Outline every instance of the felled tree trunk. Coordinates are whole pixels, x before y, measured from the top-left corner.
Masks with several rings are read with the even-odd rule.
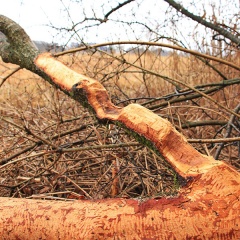
[[[116,239],[240,239],[240,174],[233,168],[220,161],[216,161],[212,158],[202,155],[189,145],[184,137],[174,129],[170,123],[141,106],[136,104],[131,104],[123,108],[116,107],[112,104],[104,87],[98,81],[86,77],[71,70],[48,54],[39,55],[35,62],[36,66],[32,63],[21,61],[26,55],[15,54],[31,45],[26,44],[30,39],[22,41],[23,47],[17,48],[12,48],[14,40],[7,49],[12,52],[2,58],[12,63],[17,58],[20,65],[46,78],[48,74],[56,85],[60,86],[65,92],[79,101],[85,106],[95,111],[98,118],[116,121],[125,126],[132,131],[152,142],[155,147],[181,176],[186,179],[187,184],[180,190],[178,197],[170,198],[152,199],[144,201],[129,199],[82,200],[73,202],[47,201],[20,199],[0,198],[0,239]],[[0,30],[9,24],[7,19],[0,15]],[[38,53],[33,49],[31,58]],[[39,72],[38,66],[44,72]],[[10,34],[7,30],[4,34]],[[21,41],[20,37],[15,41]],[[15,26],[11,21],[11,26]]]
[[[172,198],[151,199],[146,201],[127,199],[84,200],[72,202],[63,202],[0,198],[0,234],[3,239],[198,239],[240,239],[240,174],[231,167],[220,161],[216,161],[212,158],[202,155],[189,145],[184,137],[174,129],[170,123],[141,106],[136,104],[131,104],[123,108],[116,107],[112,104],[104,87],[97,81],[86,77],[71,70],[48,54],[41,54],[36,60],[36,65],[51,77],[55,83],[91,106],[95,111],[98,117],[119,122],[140,135],[153,142],[157,149],[180,175],[187,180],[187,185],[180,190],[178,197]]]

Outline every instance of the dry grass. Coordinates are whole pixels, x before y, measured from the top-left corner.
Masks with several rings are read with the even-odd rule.
[[[112,197],[143,197],[169,195],[174,194],[181,183],[176,175],[162,158],[143,146],[138,144],[122,130],[110,125],[105,126],[98,123],[93,115],[87,112],[78,104],[35,75],[25,70],[21,70],[6,80],[0,89],[0,122],[0,136],[1,140],[0,151],[0,196],[7,196],[37,198],[74,199],[88,198],[90,199]],[[137,102],[143,104],[160,115],[167,118],[189,139],[222,138],[226,133],[226,125],[230,118],[229,114],[207,100],[200,98],[192,100],[186,100],[179,103],[171,103],[170,100],[180,98],[175,92],[176,86],[158,77],[129,65],[128,61],[132,63],[165,76],[183,81],[193,86],[209,83],[216,83],[222,81],[221,77],[200,60],[190,56],[180,56],[176,54],[165,56],[157,56],[151,52],[144,53],[140,58],[136,52],[123,55],[115,54],[116,57],[124,59],[124,63],[104,54],[97,53],[79,53],[74,55],[61,57],[61,61],[77,71],[99,80],[108,89],[115,104],[123,106],[131,102]],[[239,102],[239,84],[229,86],[210,95],[229,108],[234,109]],[[234,142],[226,145],[221,152],[220,158],[240,168],[239,149],[239,142]],[[217,144],[193,144],[201,153],[214,155],[218,146]],[[211,62],[217,68],[229,79],[239,77],[239,73],[231,68]],[[1,77],[6,76],[17,66],[1,63]],[[199,123],[208,120],[209,124],[204,126],[186,127],[185,124],[191,122]],[[232,131],[230,137],[239,136],[239,122],[234,122],[235,126]],[[240,66],[240,57],[232,56],[227,59]],[[173,98],[159,98],[170,93]],[[218,121],[222,124],[212,125],[213,121]],[[104,148],[110,144],[116,144],[110,148]]]

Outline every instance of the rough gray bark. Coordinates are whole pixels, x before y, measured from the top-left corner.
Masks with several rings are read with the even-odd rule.
[[[38,69],[34,63],[34,59],[38,56],[39,52],[36,46],[31,40],[23,28],[13,21],[4,15],[0,15],[0,31],[5,35],[7,40],[0,42],[0,55],[3,61],[7,63],[11,63],[19,65],[21,68],[25,68],[38,75],[42,77],[56,87],[59,88],[45,73]],[[68,94],[67,92],[64,93]]]
[[[1,56],[4,62],[9,62],[14,63],[22,67],[22,68],[26,68],[30,70],[31,71],[35,71],[36,67],[33,62],[34,58],[38,55],[38,50],[34,44],[23,29],[20,26],[10,19],[2,15],[0,15],[0,31],[7,37],[7,41],[3,44],[1,44],[1,48],[0,50]]]

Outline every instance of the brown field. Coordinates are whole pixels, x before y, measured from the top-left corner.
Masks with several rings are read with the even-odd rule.
[[[84,109],[77,103],[42,79],[26,70],[20,70],[5,81],[0,89],[0,140],[0,196],[61,199],[83,198],[130,197],[143,197],[169,195],[175,194],[181,182],[176,173],[164,161],[161,157],[142,145],[134,145],[135,140],[127,135],[123,130],[110,125],[106,126],[96,122],[95,117]],[[74,70],[98,80],[107,88],[114,103],[123,106],[132,102],[140,103],[166,118],[174,124],[177,129],[189,139],[204,139],[225,138],[227,131],[227,124],[230,118],[230,114],[212,102],[203,98],[187,99],[180,102],[170,102],[185,96],[189,96],[194,93],[179,94],[185,87],[175,85],[145,70],[149,70],[169,78],[180,80],[192,86],[198,86],[213,83],[220,83],[224,80],[218,73],[196,57],[178,55],[174,53],[167,56],[159,56],[150,52],[145,53],[115,54],[115,58],[99,53],[85,52],[58,58]],[[235,84],[211,93],[210,96],[229,109],[234,109],[239,103],[240,84]],[[225,144],[218,158],[226,161],[240,169],[239,148],[239,141]],[[209,63],[228,79],[239,78],[239,72],[230,67],[209,60]],[[195,147],[204,154],[215,155],[219,145],[212,143],[194,143]],[[1,79],[9,75],[17,66],[0,62]],[[239,122],[234,122],[234,126],[229,137],[239,137]],[[233,56],[226,58],[240,67],[240,56]],[[104,148],[105,145],[113,143],[117,146],[110,148]],[[55,151],[60,148],[72,150],[68,152]],[[143,68],[144,70],[131,66],[129,62]],[[126,147],[117,147],[121,143],[126,143]],[[208,89],[210,86],[202,86],[202,89]],[[115,59],[120,57],[124,62]],[[113,189],[117,189],[117,193],[113,193]],[[195,123],[194,127],[189,125]]]

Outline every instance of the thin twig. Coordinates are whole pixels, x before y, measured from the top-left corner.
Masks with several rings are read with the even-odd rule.
[[[59,148],[56,150],[51,150],[38,153],[37,153],[20,158],[7,163],[1,166],[0,165],[0,169],[4,168],[9,165],[12,164],[14,164],[21,161],[35,157],[37,157],[50,154],[57,153],[75,152],[82,151],[98,149],[104,149],[115,148],[119,148],[133,146],[139,146],[142,144],[135,142],[131,143],[123,143],[117,144],[101,145],[97,145],[85,147],[77,148]]]
[[[207,27],[217,32],[225,37],[229,39],[233,42],[240,46],[240,39],[236,36],[234,35],[230,32],[221,27],[219,27],[219,24],[215,24],[207,21],[203,18],[190,12],[180,4],[173,0],[163,0],[166,2],[174,8],[179,12],[180,12],[186,16],[199,23],[202,25]]]
[[[13,75],[15,73],[21,69],[20,65],[19,67],[15,68],[12,72],[3,78],[1,83],[0,84],[0,89],[1,87],[7,79]]]
[[[58,53],[55,53],[54,56],[57,57],[62,55],[76,52],[86,50],[92,49],[104,46],[116,45],[131,44],[145,45],[154,46],[159,46],[173,49],[181,51],[205,58],[218,62],[219,62],[232,67],[240,71],[240,66],[235,65],[235,64],[217,57],[211,56],[206,54],[200,53],[196,51],[187,49],[179,46],[176,46],[168,44],[154,42],[136,41],[119,41],[117,42],[109,42],[98,44],[90,45],[82,47],[72,49]]]
[[[235,120],[235,115],[231,115],[231,116],[228,123],[226,128],[226,132],[224,136],[224,138],[229,139],[228,137],[230,136],[234,120]],[[221,142],[218,147],[215,153],[215,154],[214,158],[217,159],[218,159],[222,149],[223,149],[224,145],[225,142]],[[234,110],[236,112],[238,112],[240,109],[240,102]]]
[[[166,76],[164,76],[154,71],[145,69],[146,68],[141,67],[126,61],[127,60],[122,60],[121,58],[114,56],[104,51],[100,50],[97,50],[105,54],[112,57],[124,63],[126,63],[134,67],[142,70],[143,71],[159,77],[162,78],[167,81],[171,83],[177,83],[186,87],[201,95],[212,102],[213,102],[220,107],[224,109],[229,113],[230,113],[240,118],[240,115],[236,113],[232,110],[219,103],[219,102],[203,92],[199,90],[194,87],[193,87],[188,84],[176,79],[170,78]],[[239,69],[240,71],[240,68]]]
[[[108,18],[111,14],[119,9],[125,5],[126,5],[131,2],[136,1],[134,0],[128,0],[122,3],[119,3],[119,5],[110,10],[106,15],[105,13],[104,20],[105,20],[109,19]]]
[[[202,96],[199,94],[193,94],[192,95],[193,91],[185,90],[184,89],[176,93],[176,92],[163,96],[156,98],[152,98],[152,99],[148,101],[143,103],[142,105],[145,106],[148,104],[153,103],[160,100],[165,100],[170,102],[171,104],[177,102],[184,102],[188,100],[191,100]],[[234,79],[230,79],[219,82],[214,83],[210,83],[199,85],[194,86],[194,88],[199,89],[203,89],[206,87],[213,87],[215,88],[210,88],[202,91],[207,94],[213,93],[222,89],[225,87],[232,85],[239,84],[240,84],[240,79],[238,78]],[[150,109],[156,109],[154,108],[164,107],[168,105],[168,103],[166,102],[164,102],[158,105],[154,105],[150,106]],[[129,100],[125,100],[118,103],[123,103]],[[184,95],[184,97],[178,97],[182,95]],[[175,97],[178,99],[171,99]],[[136,100],[134,99],[128,99],[131,100]]]
[[[227,138],[211,139],[188,139],[187,141],[190,143],[223,143],[232,142],[236,142],[240,141],[240,137],[235,137],[233,138]]]

